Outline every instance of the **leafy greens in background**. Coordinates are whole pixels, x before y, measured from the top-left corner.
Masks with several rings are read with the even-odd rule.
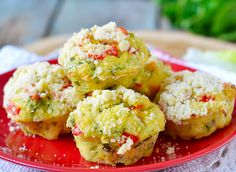
[[[156,3],[160,5],[162,15],[166,16],[170,21],[174,27],[186,30],[200,34],[210,36],[216,37],[221,39],[229,41],[236,42],[236,0],[155,0]]]

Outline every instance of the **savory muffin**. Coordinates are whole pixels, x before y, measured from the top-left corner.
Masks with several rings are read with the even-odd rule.
[[[67,71],[68,75],[74,85],[85,94],[97,89],[103,89],[114,86],[121,85],[128,87],[131,85],[132,81],[137,75],[150,55],[150,53],[143,42],[139,39],[122,27],[118,27],[113,21],[100,27],[95,25],[90,29],[83,29],[79,32],[74,34],[65,44],[60,53],[58,61]]]
[[[91,96],[78,103],[77,109],[75,111],[71,112],[67,122],[67,126],[71,127],[77,146],[79,149],[81,154],[87,161],[98,162],[113,165],[120,163],[127,165],[133,164],[142,157],[148,156],[152,153],[154,145],[158,136],[158,133],[164,129],[165,121],[164,115],[157,105],[149,101],[147,97],[121,86],[114,90],[95,90]]]
[[[184,72],[179,72],[172,76],[167,79],[166,80],[159,96],[157,96],[156,100],[165,114],[167,121],[165,131],[174,138],[179,137],[183,139],[189,139],[193,138],[198,139],[207,136],[211,134],[218,129],[222,128],[229,124],[231,120],[234,106],[235,95],[236,95],[235,87],[229,84],[224,83],[216,78],[210,75],[200,72],[196,72],[182,71]]]
[[[67,78],[66,73],[62,67],[58,65],[51,65],[46,62],[39,62],[37,63],[20,67],[14,72],[13,77],[11,77],[7,83],[4,88],[4,107],[6,110],[8,116],[12,121],[16,122],[21,126],[23,131],[30,134],[34,134],[39,135],[49,140],[57,138],[59,134],[69,133],[70,129],[66,127],[66,121],[70,112],[74,109],[79,100],[82,98],[72,86],[70,80]]]
[[[143,68],[139,74],[133,81],[133,83],[131,87],[134,90],[144,94],[149,97],[150,100],[153,100],[158,92],[160,88],[160,86],[164,79],[165,79],[171,75],[171,71],[170,67],[161,62],[157,57],[152,57],[148,59]]]

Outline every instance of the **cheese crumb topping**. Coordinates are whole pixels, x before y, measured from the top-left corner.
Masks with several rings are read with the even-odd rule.
[[[132,90],[120,86],[115,90],[95,90],[92,95],[83,100],[79,102],[75,111],[71,112],[68,120],[67,121],[67,126],[72,128],[77,127],[84,133],[85,137],[90,137],[94,136],[101,139],[101,141],[106,138],[112,142],[116,141],[121,143],[124,138],[123,134],[124,132],[134,136],[138,137],[141,141],[147,138],[151,135],[155,135],[164,129],[164,114],[160,110],[157,105],[153,103],[145,96]]]
[[[117,154],[119,154],[124,155],[127,151],[131,149],[132,145],[134,144],[133,140],[129,137],[128,138],[126,141],[126,143],[122,144],[122,146],[118,149]]]
[[[212,76],[198,71],[193,73],[188,71],[182,71],[184,72],[179,72],[172,76],[167,79],[166,80],[164,91],[161,93],[159,103],[160,106],[166,115],[167,119],[171,120],[177,123],[181,122],[183,120],[191,118],[193,116],[203,116],[208,114],[208,108],[215,106],[214,99],[210,99],[205,102],[200,100],[205,96],[213,97],[218,94],[222,93],[224,88],[222,82],[216,78]]]
[[[81,98],[75,89],[71,84],[70,80],[67,78],[66,73],[62,67],[58,65],[51,65],[47,62],[39,62],[29,65],[22,66],[17,69],[7,83],[4,88],[4,108],[6,108],[9,117],[24,120],[32,118],[31,120],[36,121],[40,121],[47,117],[48,118],[61,115],[67,114],[75,107],[77,103]],[[17,117],[15,112],[19,111]]]
[[[117,26],[115,22],[109,22],[109,23],[100,27],[96,25],[95,26],[91,28],[92,33],[93,31],[94,39],[96,40],[100,40],[104,41],[104,40],[108,41],[112,41],[119,42],[126,39],[127,36],[117,28]]]
[[[122,32],[122,30],[117,27],[116,23],[112,22],[109,23],[105,25],[101,26],[94,25],[91,29],[81,29],[81,31],[77,33],[74,33],[73,35],[64,46],[65,47],[61,50],[60,54],[66,54],[72,57],[76,55],[83,59],[84,58],[89,58],[93,60],[97,60],[98,59],[93,57],[96,56],[105,56],[107,51],[113,51],[114,45],[118,45],[114,47],[116,47],[122,52],[128,51],[130,48],[130,44],[128,40],[126,39],[130,36],[129,35]],[[114,55],[109,53],[108,53],[110,55]],[[102,58],[104,57],[99,57]]]
[[[119,42],[118,46],[121,51],[128,51],[128,50],[130,46],[129,42],[127,40],[123,40]]]

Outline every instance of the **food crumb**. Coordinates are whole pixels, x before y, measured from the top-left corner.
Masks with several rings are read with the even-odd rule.
[[[13,152],[12,151],[10,148],[6,147],[0,147],[0,149],[4,154],[8,154]]]
[[[161,157],[161,161],[164,162],[165,161],[165,157]]]
[[[9,131],[14,133],[15,132],[20,129],[20,125],[19,127],[16,123],[12,122],[10,122],[8,123],[9,129]]]
[[[157,163],[156,158],[157,157],[153,157],[154,163]]]
[[[100,167],[97,165],[95,166],[91,166],[90,169],[98,169]]]
[[[24,133],[25,136],[34,138],[37,137],[33,134],[28,133]]]
[[[25,155],[19,154],[18,153],[17,158],[24,159],[25,159],[24,156]]]
[[[25,144],[23,144],[20,148],[19,146],[19,151],[24,152],[28,150]]]
[[[175,153],[175,147],[174,146],[172,147],[168,147],[166,151],[167,154],[169,155]]]

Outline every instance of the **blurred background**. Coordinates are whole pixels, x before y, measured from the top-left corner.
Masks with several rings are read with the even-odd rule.
[[[131,30],[152,30],[156,29],[171,30],[183,30],[224,40],[234,42],[236,41],[236,0],[150,0],[26,0],[22,1],[18,0],[1,0],[0,5],[0,47],[7,44],[20,45],[28,44],[41,38],[56,35],[66,34],[79,31],[83,27],[90,27],[95,24],[102,25],[110,21],[115,21],[119,25],[124,26]]]

